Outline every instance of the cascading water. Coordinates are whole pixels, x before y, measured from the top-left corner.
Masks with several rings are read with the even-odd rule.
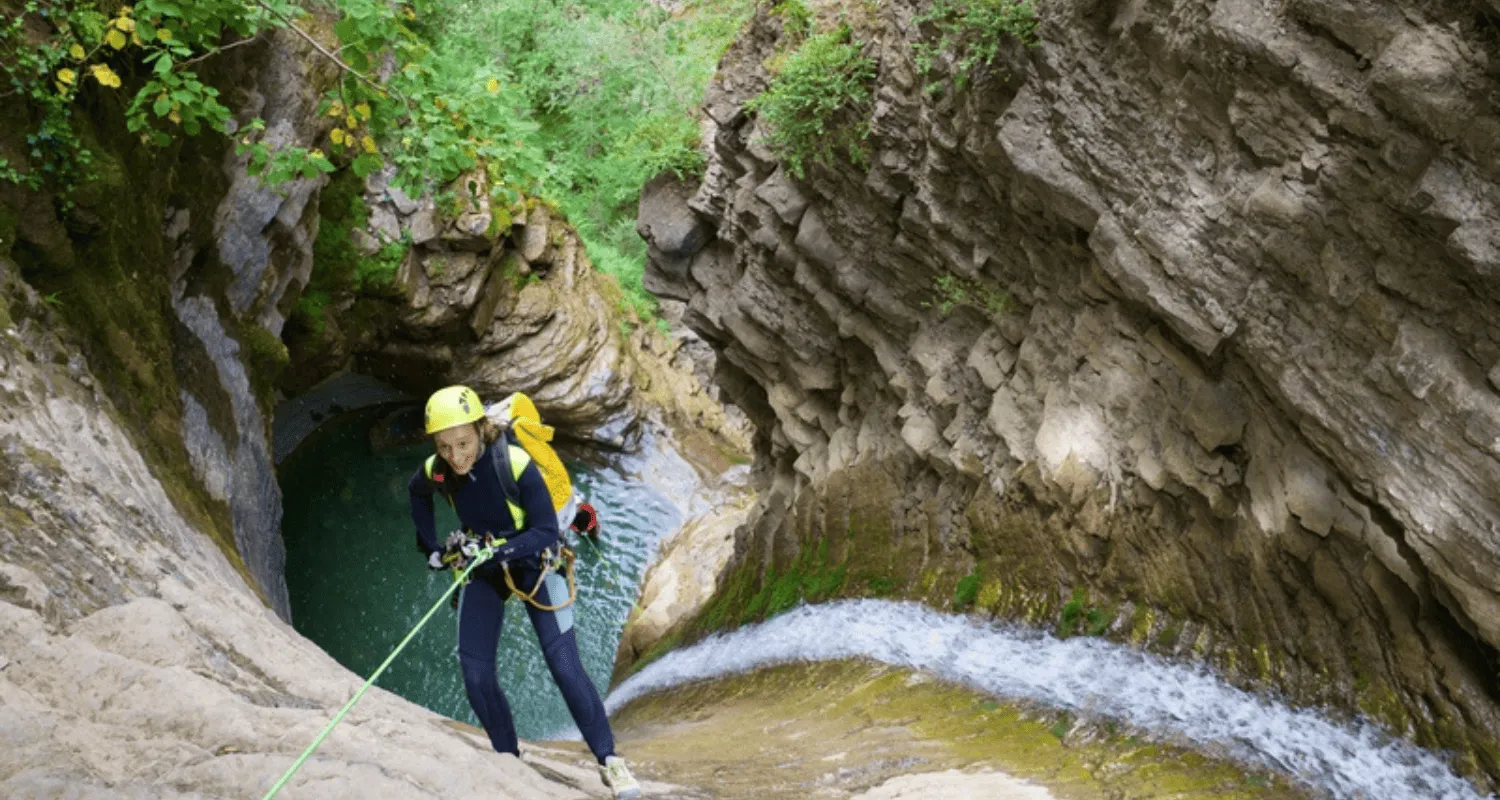
[[[1089,638],[1058,639],[1046,634],[939,613],[918,604],[875,600],[854,600],[797,608],[764,623],[713,636],[655,661],[619,685],[605,702],[611,713],[644,694],[690,681],[712,678],[779,663],[863,658],[924,671],[1002,697],[1032,701],[1055,708],[1116,719],[1178,744],[1221,749],[1234,759],[1283,772],[1334,798],[1354,800],[1479,800],[1480,794],[1435,756],[1364,725],[1340,725],[1314,711],[1290,709],[1230,686],[1198,669],[1174,664],[1105,640]]]
[[[348,413],[322,424],[282,463],[279,474],[284,496],[283,532],[287,543],[287,577],[295,627],[356,674],[366,675],[376,667],[449,584],[450,574],[429,572],[417,547],[408,508],[407,481],[433,449],[420,431],[420,408],[393,417],[389,406]],[[668,451],[657,451],[654,457],[628,457],[608,466],[569,465],[576,485],[599,509],[604,532],[599,548],[585,542],[578,545],[576,627],[585,668],[603,694],[607,686],[619,637],[650,555],[662,537],[681,526],[682,512],[668,496],[692,496],[692,487],[675,488],[687,466]],[[518,733],[526,739],[550,738],[572,728],[571,718],[551,678],[524,610],[514,601],[508,604],[499,657],[500,681],[510,699]],[[464,692],[456,655],[455,613],[445,610],[434,617],[380,681],[379,685],[441,714],[476,724]],[[454,513],[440,501],[435,504],[439,532],[458,527]]]

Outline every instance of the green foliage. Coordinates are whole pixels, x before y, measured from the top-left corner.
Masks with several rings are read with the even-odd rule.
[[[793,41],[803,41],[812,33],[814,25],[814,16],[810,9],[800,0],[785,0],[772,8],[770,14],[783,18],[783,33]]]
[[[999,322],[1007,307],[1009,300],[1008,294],[978,281],[950,274],[944,274],[934,278],[935,302],[927,303],[927,307],[936,307],[942,316],[947,316],[957,308],[963,306],[973,307],[986,314],[993,322]]]
[[[434,55],[432,79],[452,88],[475,87],[488,97],[499,98],[508,119],[493,113],[483,119],[484,139],[513,143],[515,150],[497,161],[515,186],[530,180],[532,191],[556,203],[579,232],[596,267],[618,280],[626,294],[626,309],[647,320],[656,312],[655,300],[641,286],[646,250],[633,228],[639,188],[664,169],[688,176],[703,169],[695,114],[719,56],[752,8],[749,0],[695,0],[677,15],[631,0],[572,0],[541,4],[518,0],[431,0],[436,12],[420,18],[434,21],[427,32]]]
[[[869,134],[869,114],[876,68],[873,59],[863,55],[847,24],[835,30],[812,36],[774,65],[775,74],[768,89],[745,105],[767,125],[767,145],[797,177],[803,177],[806,160],[829,166],[841,152],[856,164],[865,162],[863,143]]]
[[[118,78],[109,67],[83,75],[84,63],[96,57],[104,47],[104,33],[108,18],[94,10],[32,0],[24,5],[22,12],[0,21],[0,67],[9,88],[0,93],[0,102],[17,111],[16,95],[30,108],[35,127],[25,135],[27,164],[14,164],[0,158],[0,179],[35,191],[51,185],[69,196],[81,181],[93,155],[83,145],[71,123],[71,103],[89,74],[103,85],[118,85]],[[51,37],[35,42],[27,27],[28,21],[45,23],[56,33]],[[65,206],[71,206],[71,198],[65,200]]]
[[[321,193],[319,211],[321,222],[314,246],[314,269],[308,285],[299,298],[294,312],[309,329],[320,335],[324,329],[324,312],[335,296],[359,292],[378,293],[390,288],[410,246],[406,238],[385,244],[378,252],[369,256],[361,255],[351,239],[351,231],[365,229],[370,212],[363,198],[363,180],[348,170],[338,172]]]
[[[954,605],[955,610],[964,610],[973,606],[978,595],[981,581],[981,577],[977,570],[967,575],[958,582],[955,592]]]
[[[1069,600],[1062,608],[1059,618],[1058,631],[1059,635],[1065,637],[1080,633],[1090,636],[1102,636],[1116,620],[1116,612],[1108,608],[1103,608],[1090,604],[1087,589],[1083,587],[1077,587],[1073,591]],[[1138,615],[1143,606],[1137,606]]]
[[[376,290],[393,286],[398,271],[410,248],[409,238],[404,234],[402,239],[388,243],[372,256],[360,258],[356,263],[354,276],[356,286],[365,291]]]
[[[1115,619],[1114,614],[1106,610],[1098,608],[1089,608],[1085,615],[1085,634],[1089,636],[1099,636],[1106,632]]]
[[[972,72],[981,67],[990,65],[998,55],[1000,46],[1009,37],[1034,46],[1036,26],[1035,9],[1030,0],[936,0],[928,11],[913,20],[920,26],[930,26],[936,30],[939,39],[934,43],[920,42],[914,48],[915,61],[920,72],[928,74],[936,57],[950,52],[954,61],[953,73],[956,84],[961,87],[967,84]]]
[[[237,127],[217,90],[200,80],[198,64],[274,28],[318,28],[313,37],[327,39],[326,28],[288,0],[144,0],[133,6],[102,5],[102,0],[30,0],[23,12],[0,23],[0,75],[29,108],[31,123],[24,162],[0,160],[0,180],[68,194],[89,178],[91,156],[72,127],[72,111],[84,89],[96,94],[131,85],[124,123],[145,145],[166,146],[181,136],[217,130],[231,135],[250,172],[271,186],[344,168],[362,178],[390,163],[398,167],[396,185],[413,194],[486,164],[493,197],[505,206],[524,194],[551,198],[574,223],[601,270],[618,278],[633,314],[650,319],[656,303],[641,285],[646,250],[632,230],[639,187],[664,169],[687,175],[703,170],[696,112],[718,60],[753,7],[753,0],[689,0],[677,14],[631,0],[568,0],[540,4],[515,0],[331,0],[336,47],[318,57],[336,59],[341,76],[318,107],[335,125],[319,148],[276,145],[259,119]],[[382,253],[356,277],[378,281],[388,274],[395,253]]]
[[[1082,586],[1074,589],[1071,598],[1062,608],[1060,618],[1060,633],[1067,635],[1075,632],[1079,621],[1084,614],[1087,592]]]

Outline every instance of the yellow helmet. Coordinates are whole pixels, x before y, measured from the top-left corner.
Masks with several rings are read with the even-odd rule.
[[[425,407],[425,432],[429,434],[482,419],[485,415],[485,409],[476,392],[466,386],[457,385],[444,388],[431,395]]]

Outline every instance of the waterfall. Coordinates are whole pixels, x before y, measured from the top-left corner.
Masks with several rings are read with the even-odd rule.
[[[926,672],[998,697],[1031,701],[1056,709],[1117,719],[1162,739],[1183,745],[1220,748],[1239,761],[1283,772],[1334,797],[1367,800],[1479,800],[1479,793],[1434,755],[1362,723],[1341,724],[1314,710],[1295,710],[1225,684],[1202,669],[1173,663],[1096,637],[1061,640],[1039,632],[938,613],[919,604],[876,600],[853,600],[798,608],[760,624],[712,637],[662,657],[619,685],[605,703],[611,713],[641,695],[690,681],[707,679],[781,663],[863,658]]]

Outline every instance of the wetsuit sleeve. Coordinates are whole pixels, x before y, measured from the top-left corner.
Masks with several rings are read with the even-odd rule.
[[[529,463],[523,471],[518,481],[521,503],[528,524],[525,530],[512,537],[496,551],[495,558],[500,561],[509,561],[535,555],[559,542],[559,534],[556,511],[552,504],[550,493],[535,463]]]
[[[408,485],[411,517],[415,527],[418,547],[426,554],[439,550],[435,531],[433,491],[431,484],[427,479],[422,468],[419,467],[412,477]]]

